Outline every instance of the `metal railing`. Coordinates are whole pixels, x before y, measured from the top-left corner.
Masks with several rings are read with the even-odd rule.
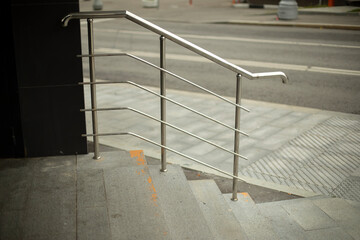
[[[282,72],[252,73],[223,59],[204,49],[154,24],[127,11],[103,11],[99,12],[88,12],[72,13],[66,16],[62,20],[62,24],[66,27],[71,19],[86,19],[88,32],[88,55],[77,55],[80,57],[85,57],[89,58],[90,82],[79,83],[85,85],[90,85],[91,109],[83,109],[80,111],[90,111],[92,114],[92,134],[83,134],[84,137],[93,137],[94,147],[94,159],[100,158],[99,151],[99,137],[111,135],[128,135],[133,136],[160,147],[161,149],[161,171],[166,172],[166,151],[172,152],[229,176],[233,178],[233,189],[232,200],[237,200],[237,186],[238,180],[244,180],[238,174],[238,164],[239,158],[247,159],[239,153],[239,134],[248,135],[240,130],[240,108],[248,112],[249,110],[241,106],[242,78],[244,77],[251,80],[261,78],[268,78],[279,77],[283,83],[287,83],[288,79],[286,75]],[[95,54],[94,49],[93,19],[98,19],[100,18],[125,18],[151,31],[160,35],[160,66],[157,66],[145,60],[131,54],[126,53],[104,54]],[[227,69],[236,73],[236,101],[235,103],[205,88],[171,72],[166,69],[166,39],[167,39]],[[111,82],[96,82],[95,75],[95,57],[104,57],[107,56],[123,56],[130,57],[140,62],[155,68],[160,71],[160,94],[131,81]],[[171,75],[177,79],[192,85],[234,106],[235,106],[235,127],[230,126],[196,110],[182,104],[166,96],[166,75]],[[160,98],[160,120],[154,117],[136,109],[128,107],[104,108],[97,108],[96,93],[96,85],[101,84],[115,84],[113,83],[128,84],[137,87]],[[232,151],[210,141],[171,124],[166,121],[166,104],[167,100],[181,107],[216,123],[234,131],[234,150]],[[132,132],[106,133],[98,133],[97,111],[111,111],[113,110],[126,110],[135,112],[160,123],[161,127],[160,133],[161,137],[161,143],[158,143]],[[167,146],[166,139],[166,128],[167,126],[207,143],[217,148],[232,154],[234,158],[233,165],[233,174],[229,173],[185,154],[171,148]]]

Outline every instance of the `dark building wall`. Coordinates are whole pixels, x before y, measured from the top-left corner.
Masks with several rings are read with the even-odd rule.
[[[3,6],[3,13],[1,17],[3,24],[2,32],[3,31],[2,37],[3,41],[3,54],[1,54],[1,64],[0,107],[1,111],[0,118],[0,156],[15,156],[23,151],[23,147],[20,112],[18,88],[16,73],[16,67],[14,53],[14,48],[12,27],[11,14],[11,7],[10,2],[6,2]]]
[[[78,0],[12,0],[10,4],[11,14],[10,18],[11,22],[12,39],[7,40],[12,43],[12,48],[7,49],[6,55],[14,60],[8,70],[8,98],[13,100],[7,112],[13,118],[7,121],[7,133],[16,130],[17,134],[14,142],[14,134],[1,137],[3,142],[8,142],[8,149],[12,147],[12,151],[1,150],[0,156],[11,155],[19,157],[27,157],[82,153],[87,153],[86,139],[81,137],[81,133],[85,133],[85,115],[78,110],[84,106],[84,96],[82,87],[77,84],[82,80],[82,67],[81,60],[75,56],[81,52],[81,39],[79,22],[74,21],[68,28],[61,27],[61,20],[67,13],[80,11]]]

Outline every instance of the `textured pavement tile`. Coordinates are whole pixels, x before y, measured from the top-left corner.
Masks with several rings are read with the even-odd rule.
[[[254,147],[250,147],[242,149],[241,148],[240,154],[247,157],[249,159],[246,161],[244,161],[244,164],[248,165],[254,162],[255,162],[265,156],[269,154],[271,151],[264,149],[259,148],[255,146]]]
[[[334,196],[340,197],[346,199],[360,202],[360,177],[357,177],[351,176],[349,177],[338,185],[332,192],[331,194]]]
[[[330,148],[330,152],[341,153],[345,153],[349,155],[356,156],[358,159],[360,156],[359,143],[357,142],[351,142],[339,141],[331,150]]]
[[[334,188],[345,178],[333,177],[336,176],[332,172],[317,165],[311,164],[307,164],[297,171],[297,175],[298,174],[302,173],[307,176],[307,179],[306,179],[308,183],[312,183],[319,186],[323,186],[329,188]]]
[[[358,165],[356,161],[356,160],[353,156],[346,154],[341,154],[337,153],[337,154],[325,152],[317,157],[311,161],[313,165],[314,164],[317,165],[323,168],[328,168],[333,169],[340,178],[343,179],[348,176],[357,168],[360,163]]]
[[[326,137],[319,136],[311,134],[309,131],[299,136],[293,140],[290,141],[290,144],[293,145],[300,146],[317,149],[320,150],[327,150],[332,147],[332,146],[336,141],[336,139],[334,139]]]
[[[341,139],[346,135],[350,134],[353,131],[351,130],[346,128],[331,126],[327,125],[323,123],[324,124],[320,124],[315,127],[311,129],[311,133],[314,134],[321,136],[333,138],[337,139]]]
[[[299,162],[301,165],[306,162],[307,162],[312,159],[316,156],[323,152],[315,149],[310,149],[305,147],[288,144],[286,144],[279,149],[275,152],[273,152],[273,154],[279,157],[290,161],[291,160],[295,162]]]
[[[340,117],[334,117],[324,122],[324,124],[332,126],[340,127],[350,129],[356,131],[360,131],[360,121],[357,119],[346,118]]]
[[[358,143],[360,143],[360,131],[356,131],[355,133],[354,131],[349,134],[345,136],[344,137],[344,141]]]

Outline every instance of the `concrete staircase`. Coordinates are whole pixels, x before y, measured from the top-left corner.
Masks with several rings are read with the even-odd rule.
[[[140,152],[132,153],[134,158],[126,158],[130,166],[114,168],[104,170],[104,183],[106,190],[110,226],[107,230],[112,239],[230,239],[343,239],[359,239],[360,208],[358,204],[341,199],[321,197],[256,204],[247,193],[239,193],[239,201],[231,201],[231,194],[222,194],[216,184],[214,180],[199,180],[187,181],[181,166],[168,164],[168,171],[164,173],[159,171],[160,167],[156,165],[147,165],[145,158]],[[342,216],[335,208],[346,209],[347,214]],[[353,213],[359,213],[358,218]],[[353,214],[348,214],[352,210]]]
[[[160,172],[158,162],[148,164],[141,151],[121,152],[102,152],[102,158],[99,162],[92,159],[92,155],[26,160],[26,164],[19,164],[19,168],[7,168],[3,162],[0,174],[0,178],[5,185],[12,182],[19,187],[0,187],[1,212],[0,225],[0,239],[179,239],[360,239],[360,203],[341,199],[324,197],[300,199],[256,204],[247,193],[239,193],[239,201],[231,201],[231,194],[222,194],[213,180],[187,180],[180,166],[169,164],[167,173]]]

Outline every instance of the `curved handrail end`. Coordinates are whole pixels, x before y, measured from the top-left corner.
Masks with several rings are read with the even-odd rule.
[[[252,79],[249,80],[265,78],[267,78],[280,77],[282,81],[282,83],[287,84],[289,81],[289,79],[285,73],[281,72],[267,72],[263,73],[256,73],[252,75]]]
[[[125,10],[120,10],[118,11],[99,11],[101,12],[93,11],[85,12],[71,13],[66,16],[61,20],[64,27],[67,27],[68,23],[71,19],[86,19],[105,18],[123,18],[128,16],[129,12]]]
[[[280,76],[282,80],[283,85],[284,84],[287,84],[289,81],[289,77],[285,74],[282,76]]]
[[[68,26],[68,22],[72,19],[72,14],[69,14],[65,16],[61,21],[63,27],[67,27]]]

